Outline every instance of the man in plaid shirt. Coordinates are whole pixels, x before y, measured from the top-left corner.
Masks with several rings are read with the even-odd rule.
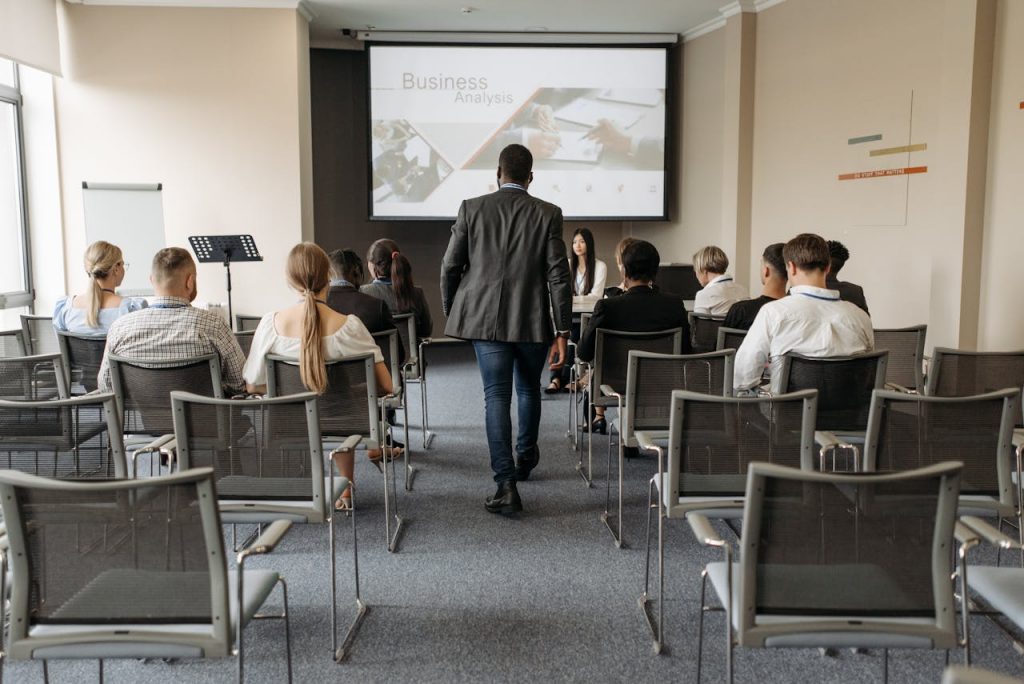
[[[231,330],[221,317],[213,312],[190,306],[197,295],[195,262],[186,250],[174,246],[159,250],[153,259],[151,279],[156,295],[151,301],[149,308],[128,314],[115,321],[108,331],[105,351],[98,375],[98,386],[101,391],[111,391],[111,382],[108,355],[113,354],[131,359],[142,365],[160,366],[180,359],[214,353],[219,356],[225,394],[243,392],[244,382],[242,374],[245,357]]]

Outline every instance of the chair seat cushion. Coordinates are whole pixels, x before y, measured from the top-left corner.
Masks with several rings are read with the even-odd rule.
[[[970,566],[967,575],[969,586],[991,606],[1002,613],[1019,627],[1024,628],[1024,569],[1010,567]]]
[[[670,518],[682,517],[688,512],[698,511],[710,518],[721,519],[738,519],[743,517],[744,494],[738,494],[679,496],[677,492],[670,491],[668,486],[669,480],[667,472],[659,481],[657,474],[654,478],[655,486],[667,511]],[[721,477],[740,478],[745,485],[745,476],[710,476],[715,483],[721,484],[726,481]],[[740,488],[737,492],[745,492],[745,486]],[[709,480],[708,484],[709,488],[713,483]]]
[[[218,506],[221,512],[221,520],[223,524],[268,523],[281,519],[287,519],[299,523],[314,523],[323,522],[327,515],[327,511],[349,486],[349,480],[337,474],[333,479],[334,488],[331,492],[330,477],[324,477],[324,492],[329,493],[325,502],[317,503],[312,500],[312,488],[309,481],[299,480],[304,486],[306,497],[302,499],[270,498],[272,494],[268,492],[266,498],[244,498],[240,495],[236,498],[225,499],[220,497],[223,489],[219,479],[216,486],[218,493]],[[247,481],[260,482],[260,478],[249,478],[241,476],[228,476],[229,478],[238,477]],[[232,484],[240,492],[244,491],[242,487],[243,483],[239,481]]]

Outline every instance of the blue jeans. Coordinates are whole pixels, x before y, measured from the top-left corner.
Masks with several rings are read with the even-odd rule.
[[[484,387],[486,432],[495,483],[515,479],[516,471],[512,448],[511,421],[511,398],[514,377],[516,393],[519,425],[515,451],[521,455],[528,454],[536,447],[541,413],[540,386],[541,375],[545,366],[549,347],[544,343],[523,343],[479,341],[473,342]]]

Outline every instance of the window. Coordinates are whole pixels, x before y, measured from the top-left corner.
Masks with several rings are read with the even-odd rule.
[[[31,303],[31,283],[28,254],[28,227],[25,207],[24,174],[21,126],[21,96],[18,87],[17,66],[9,60],[0,59],[0,309],[27,305]]]

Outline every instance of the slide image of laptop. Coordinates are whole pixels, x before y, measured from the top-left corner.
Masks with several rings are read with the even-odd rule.
[[[404,202],[422,202],[452,173],[453,168],[427,140],[405,119],[373,122],[373,195],[375,201],[386,198]]]
[[[619,88],[610,88],[600,92],[597,96],[599,100],[651,107],[657,106],[662,100],[663,94],[661,90],[648,88],[641,89]]]

